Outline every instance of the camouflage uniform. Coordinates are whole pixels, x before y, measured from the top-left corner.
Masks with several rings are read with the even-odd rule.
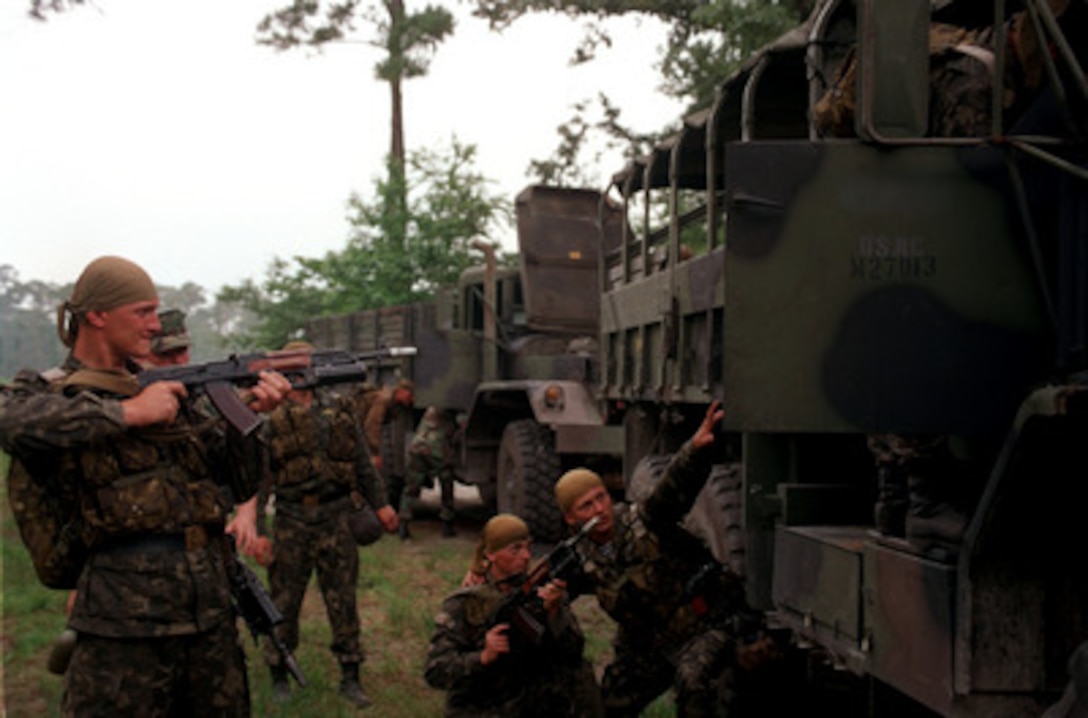
[[[384,485],[372,466],[351,405],[337,394],[323,390],[315,392],[311,407],[289,401],[274,410],[265,424],[264,437],[268,455],[269,481],[264,483],[258,506],[263,507],[267,493],[275,494],[273,559],[269,567],[270,590],[274,601],[285,617],[277,630],[282,641],[293,652],[299,643],[299,612],[311,574],[316,571],[332,629],[332,651],[345,671],[355,670],[365,657],[360,642],[360,627],[357,610],[358,547],[347,522],[354,506],[351,494],[357,490],[374,509],[386,506]],[[282,668],[279,651],[269,642],[264,646],[267,660],[272,669]]]
[[[79,507],[68,534],[87,551],[68,624],[80,634],[66,676],[62,713],[67,716],[112,715],[190,715],[249,716],[249,697],[244,655],[238,639],[225,562],[227,555],[221,532],[236,497],[252,496],[252,473],[241,470],[243,442],[230,440],[219,419],[196,416],[190,407],[167,429],[126,429],[119,400],[137,393],[132,375],[110,372],[111,379],[131,390],[113,391],[100,384],[97,376],[70,356],[56,378],[23,371],[0,395],[0,444],[12,457],[13,471],[52,479]],[[229,491],[212,477],[234,480]]]
[[[671,463],[650,496],[635,504],[617,504],[614,508],[615,534],[611,542],[602,545],[589,540],[580,545],[583,575],[571,580],[571,592],[595,592],[601,606],[617,623],[614,660],[605,670],[601,686],[605,708],[609,716],[634,716],[670,686],[675,689],[679,716],[717,715],[719,681],[736,648],[730,626],[735,613],[746,609],[743,586],[738,577],[716,562],[703,544],[680,526],[680,521],[692,505],[710,470],[709,459],[687,442]]]
[[[541,646],[517,645],[515,636],[511,636],[512,652],[485,666],[479,662],[487,631],[492,627],[491,618],[505,595],[489,577],[484,583],[458,590],[445,599],[430,642],[424,673],[428,685],[447,692],[445,716],[455,718],[555,717],[586,718],[599,715],[599,698],[591,666],[583,660],[584,638],[577,620],[565,601],[556,615],[547,621],[548,628]],[[511,627],[507,636],[517,630]]]
[[[412,520],[412,501],[419,497],[424,484],[428,484],[437,476],[441,489],[441,504],[439,516],[443,522],[450,522],[455,518],[454,497],[454,486],[455,478],[451,442],[451,426],[442,412],[431,406],[425,413],[412,439],[408,454],[406,485],[400,500],[399,516],[402,521]]]

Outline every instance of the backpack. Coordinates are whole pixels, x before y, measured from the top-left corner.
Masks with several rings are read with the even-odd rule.
[[[29,469],[22,460],[12,457],[7,479],[9,502],[18,526],[22,540],[28,551],[39,579],[45,586],[55,589],[73,589],[88,555],[87,546],[83,540],[78,498],[65,491],[57,479],[58,473],[44,467],[39,471]]]
[[[40,581],[47,587],[55,589],[73,589],[89,554],[80,509],[79,498],[72,483],[60,481],[60,477],[73,474],[72,468],[66,464],[73,459],[65,452],[40,452],[31,456],[12,455],[7,480],[9,504]],[[40,373],[22,372],[17,379],[36,384],[46,382],[56,391],[67,385],[92,386],[118,391],[118,387],[102,385],[93,372],[84,370],[70,375],[59,368]]]

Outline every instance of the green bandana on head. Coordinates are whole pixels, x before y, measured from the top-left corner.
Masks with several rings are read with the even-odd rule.
[[[83,271],[76,283],[70,298],[57,309],[57,329],[61,340],[69,349],[73,345],[78,329],[78,324],[87,313],[93,311],[106,311],[128,304],[146,301],[157,301],[157,292],[148,274],[141,267],[130,261],[116,256],[105,256],[92,261]],[[70,321],[66,314],[72,315]]]

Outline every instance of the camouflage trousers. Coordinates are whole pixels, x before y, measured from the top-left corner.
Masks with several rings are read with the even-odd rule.
[[[148,638],[110,638],[81,633],[65,676],[62,716],[74,718],[137,716],[153,718],[212,717],[249,717],[250,701],[244,653],[240,643],[235,623],[232,619],[206,632],[192,635]]]
[[[299,613],[311,575],[316,572],[332,633],[331,650],[340,663],[362,663],[365,657],[360,641],[360,628],[356,597],[359,568],[358,547],[347,524],[352,500],[348,498],[323,506],[313,507],[286,506],[277,508],[274,523],[273,559],[268,568],[271,597],[284,616],[284,622],[277,628],[278,636],[293,653],[299,644]],[[267,662],[271,665],[280,665],[280,656],[270,641],[263,646]]]
[[[440,457],[419,453],[409,453],[404,490],[400,495],[399,518],[403,521],[410,521],[413,517],[413,501],[420,496],[423,487],[433,477],[438,477],[441,493],[441,501],[439,517],[442,521],[451,521],[455,518],[454,497],[455,474],[450,466]]]
[[[632,646],[619,640],[615,648],[615,659],[605,668],[601,689],[606,716],[636,718],[655,699],[671,687],[676,693],[677,716],[684,718],[725,715],[725,707],[721,705],[721,681],[733,644],[724,629],[708,629],[688,640],[671,656],[641,646]]]

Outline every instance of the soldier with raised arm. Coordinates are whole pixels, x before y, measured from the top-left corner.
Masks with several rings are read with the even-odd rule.
[[[594,592],[602,608],[616,621],[615,658],[605,669],[601,687],[607,716],[636,716],[659,695],[671,687],[675,690],[679,716],[717,716],[719,697],[717,679],[728,666],[753,667],[769,659],[776,650],[767,637],[746,644],[734,629],[734,618],[748,611],[741,579],[715,560],[707,548],[681,526],[681,519],[690,510],[710,471],[715,428],[724,416],[716,401],[710,406],[699,428],[673,459],[660,482],[646,499],[630,504],[614,504],[599,475],[583,467],[565,472],[554,489],[566,522],[575,529],[596,518],[597,522],[579,549],[583,558],[583,576],[571,581],[574,594]]]

